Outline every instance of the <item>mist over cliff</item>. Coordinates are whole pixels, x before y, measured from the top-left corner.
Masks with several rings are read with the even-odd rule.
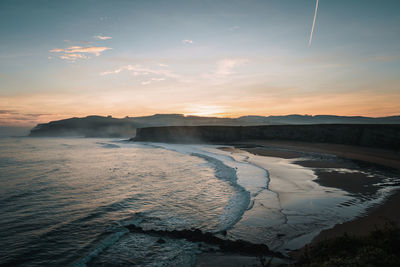
[[[351,117],[328,115],[315,115],[317,116],[303,115],[271,116],[245,116],[237,118],[202,117],[196,116],[185,116],[181,114],[156,114],[151,116],[116,118],[109,116],[89,116],[81,118],[72,118],[50,122],[38,125],[30,131],[30,136],[74,136],[97,137],[130,137],[135,136],[137,128],[168,126],[246,126],[269,125],[317,124],[332,124],[336,123],[345,124],[400,124],[400,116],[383,117],[377,118],[355,116]]]
[[[170,143],[222,143],[255,140],[283,140],[322,143],[340,144],[390,149],[400,151],[400,124],[390,124],[310,124],[308,125],[276,125],[254,126],[185,126],[151,127],[138,129],[136,137],[131,140],[136,141],[163,142]]]

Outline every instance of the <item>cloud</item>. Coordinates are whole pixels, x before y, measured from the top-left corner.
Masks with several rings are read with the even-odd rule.
[[[160,81],[164,81],[166,79],[164,78],[151,78],[150,80],[142,81],[141,83],[142,85],[146,85],[150,84],[154,82]]]
[[[150,80],[142,81],[141,83],[142,85],[146,85],[150,84],[154,82],[160,81],[164,81],[166,79],[164,78],[151,78]]]
[[[123,71],[130,71],[133,76],[142,76],[149,75],[162,76],[168,78],[178,78],[179,76],[173,73],[168,70],[162,69],[156,69],[145,67],[140,66],[142,65],[126,65],[128,66],[123,66],[117,69],[100,73],[100,75],[105,76],[103,75],[117,74]]]
[[[183,42],[181,43],[186,44],[194,44],[194,41],[192,40],[186,39],[181,41]]]
[[[53,53],[63,52],[66,51],[64,49],[56,48],[49,51]]]
[[[0,114],[3,115],[17,115],[29,117],[36,117],[34,118],[46,115],[52,115],[50,114],[34,113],[21,113],[17,111],[11,110],[0,110]]]
[[[42,116],[44,116],[53,115],[51,114],[30,113],[22,113],[17,111],[11,110],[0,110],[0,126],[5,125],[25,125],[26,123],[31,124],[32,124],[36,123],[39,118],[40,120]]]
[[[79,46],[71,46],[65,49],[61,48],[55,48],[49,51],[52,53],[63,53],[63,54],[59,56],[59,58],[73,61],[77,59],[88,59],[91,58],[85,54],[92,54],[96,56],[100,56],[102,52],[112,49],[112,48],[100,46],[89,46],[85,47]]]
[[[106,36],[97,35],[93,37],[100,40],[107,40],[112,39],[112,37]]]
[[[19,114],[17,112],[10,110],[0,110],[0,114]]]
[[[234,68],[235,68],[245,63],[248,60],[242,59],[229,58],[227,59],[223,59],[217,62],[217,69],[216,67],[215,75],[218,77],[225,77],[229,75],[234,74]]]
[[[139,65],[126,65],[128,66],[123,66],[114,70],[106,71],[99,74],[105,76],[107,75],[118,74],[124,71],[128,71],[132,76],[137,77],[143,79],[141,82],[142,85],[146,85],[150,84],[154,82],[158,82],[163,81],[167,79],[180,79],[180,76],[176,74],[165,68],[161,69],[146,67]],[[159,66],[161,65],[157,64]]]
[[[73,53],[75,54],[66,54],[59,56],[59,58],[67,60],[71,60],[73,61],[77,59],[88,59],[89,57],[82,54],[77,54]]]
[[[241,28],[238,26],[233,26],[228,29],[231,31],[235,31]]]
[[[112,49],[113,48],[105,47],[91,46],[87,47],[77,46],[71,46],[71,47],[64,49],[54,49],[50,51],[52,52],[56,52],[75,53],[88,53],[96,55],[94,56],[98,56],[104,51]]]

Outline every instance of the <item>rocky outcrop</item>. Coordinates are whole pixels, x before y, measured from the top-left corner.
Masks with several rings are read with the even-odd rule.
[[[203,242],[207,244],[217,245],[221,251],[235,253],[245,253],[245,254],[262,256],[265,255],[279,257],[284,258],[282,254],[278,252],[274,252],[269,249],[267,245],[263,244],[254,244],[247,241],[241,240],[231,240],[224,238],[218,237],[212,233],[208,232],[203,232],[197,229],[183,230],[160,230],[144,229],[141,227],[133,224],[126,227],[130,232],[137,233],[143,233],[147,234],[161,237],[165,237],[177,239],[185,239],[194,242]],[[161,243],[166,242],[161,238],[156,242]]]
[[[137,129],[136,137],[131,140],[139,141],[186,143],[219,142],[229,142],[249,140],[286,140],[327,143],[342,144],[400,150],[400,125],[392,125],[382,124],[378,125],[368,124],[319,124],[317,125],[279,125],[257,126],[182,126],[160,127],[143,128]]]

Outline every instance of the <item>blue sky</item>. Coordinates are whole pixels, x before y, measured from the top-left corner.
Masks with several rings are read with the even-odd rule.
[[[287,114],[329,114],[379,116],[399,114],[400,102],[400,2],[391,0],[373,1],[320,0],[312,45],[308,46],[315,5],[314,0],[210,1],[15,1],[1,0],[0,8],[0,125],[28,125],[71,116],[84,116],[92,114],[112,115],[117,117],[147,115],[155,113],[178,113],[215,116],[225,116]]]

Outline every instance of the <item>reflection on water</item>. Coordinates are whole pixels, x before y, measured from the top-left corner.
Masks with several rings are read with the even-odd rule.
[[[266,244],[271,248],[283,251],[300,247],[322,230],[350,219],[364,212],[366,208],[380,201],[389,191],[385,185],[392,183],[393,179],[384,179],[384,184],[374,183],[377,189],[368,195],[354,195],[339,189],[319,185],[314,181],[317,177],[314,170],[294,164],[292,160],[257,156],[244,152],[233,153],[220,150],[215,146],[138,143],[132,143],[109,139],[49,138],[2,138],[0,142],[0,244],[0,263],[14,265],[53,265],[78,264],[106,265],[110,263],[125,265],[166,265],[185,266],[194,263],[196,253],[203,249],[198,245],[185,240],[137,233],[128,233],[124,225],[135,223],[146,229],[176,230],[193,228],[214,233],[223,232],[228,238]],[[364,170],[355,170],[370,176],[375,177],[376,173]],[[330,171],[350,173],[348,169],[336,169]]]
[[[225,207],[236,191],[228,182],[215,177],[213,168],[203,159],[163,149],[109,140],[53,138],[24,138],[15,143],[15,139],[1,139],[0,168],[0,247],[0,262],[12,264],[42,265],[65,264],[70,263],[90,252],[92,248],[112,232],[119,231],[118,225],[133,219],[138,212],[149,219],[147,223],[158,227],[187,228],[193,227],[208,230],[218,229],[220,225],[220,217],[226,213]]]

